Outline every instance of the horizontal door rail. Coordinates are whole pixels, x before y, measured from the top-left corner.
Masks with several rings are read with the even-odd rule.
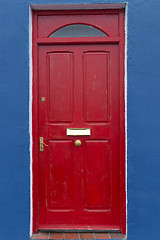
[[[120,41],[120,37],[78,37],[64,38],[60,38],[56,37],[58,38],[37,38],[35,41],[36,43],[41,44],[70,44],[93,43],[119,43]]]

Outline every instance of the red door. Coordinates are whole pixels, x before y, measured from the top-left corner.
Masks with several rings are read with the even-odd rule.
[[[37,233],[37,229],[86,230],[90,229],[97,230],[119,230],[124,234],[126,229],[125,188],[125,156],[124,97],[124,9],[96,10],[91,7],[89,11],[84,9],[83,11],[75,10],[35,11],[33,18],[33,68],[34,72],[33,85],[33,199],[33,231]],[[72,36],[67,33],[71,32]]]
[[[61,46],[45,45],[39,47],[39,95],[40,99],[39,104],[39,137],[44,137],[44,143],[49,146],[44,146],[44,151],[39,153],[39,180],[40,184],[39,193],[39,229],[46,229],[120,229],[120,196],[119,143],[119,94],[118,71],[118,46],[115,44],[93,44],[91,45],[65,45]],[[71,133],[76,127],[80,130],[89,129],[91,135],[79,136],[67,135],[67,129],[71,129]],[[74,146],[77,139],[81,141],[81,147]],[[41,101],[41,97],[45,97],[45,102]]]

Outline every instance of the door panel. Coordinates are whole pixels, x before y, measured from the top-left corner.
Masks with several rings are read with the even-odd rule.
[[[108,140],[86,140],[84,153],[84,183],[83,181],[84,187],[84,208],[87,210],[105,210],[110,210],[110,197],[111,199],[110,190],[110,148],[109,144],[110,145]]]
[[[49,110],[50,122],[71,122],[72,117],[73,97],[73,57],[72,53],[62,52],[48,53],[49,61]]]
[[[45,102],[39,101],[39,136],[44,136],[44,142],[49,146],[44,146],[44,151],[39,153],[39,229],[120,229],[120,185],[119,154],[119,105],[118,44],[83,44],[69,45],[45,45],[39,46],[39,66],[38,70],[39,74],[39,100],[43,96],[46,100]],[[66,136],[66,128],[91,128],[91,136]],[[82,144],[79,148],[75,146],[75,139],[81,140]]]
[[[74,168],[72,152],[72,148],[73,148],[71,140],[55,140],[49,142],[49,163],[47,167],[48,185],[47,194],[48,198],[48,208],[51,209],[71,209],[73,208],[74,198]]]
[[[84,109],[85,121],[88,122],[104,122],[108,121],[108,99],[109,95],[108,90],[108,82],[109,58],[109,54],[106,52],[86,52],[88,53],[84,53]],[[92,67],[95,66],[97,67]]]

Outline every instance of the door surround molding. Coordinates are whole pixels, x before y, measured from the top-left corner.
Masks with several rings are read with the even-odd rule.
[[[38,229],[38,192],[34,189],[38,189],[38,174],[35,172],[37,161],[35,161],[37,154],[39,144],[38,143],[38,139],[36,138],[37,130],[38,109],[37,106],[37,95],[36,91],[37,87],[36,78],[37,80],[36,69],[37,65],[36,54],[38,44],[42,44],[35,39],[35,22],[31,20],[33,16],[34,19],[35,14],[40,14],[45,12],[46,16],[50,15],[55,10],[68,10],[66,11],[87,9],[94,10],[106,10],[110,12],[121,12],[125,17],[124,11],[127,5],[123,4],[69,4],[71,5],[63,4],[57,5],[59,4],[51,5],[44,4],[40,5],[30,5],[30,31],[29,35],[30,43],[30,48],[29,52],[30,58],[30,103],[30,140],[30,157],[31,161],[30,166],[30,179],[31,197],[31,201],[30,232],[32,236],[32,232],[36,233]],[[121,118],[120,138],[123,143],[120,148],[120,154],[122,162],[120,170],[121,170],[121,188],[125,190],[121,198],[121,220],[122,224],[121,231],[126,234],[126,211],[126,194],[127,190],[126,186],[127,178],[126,180],[127,149],[127,118],[126,114],[127,110],[127,98],[127,86],[126,57],[126,37],[124,32],[123,39],[119,43],[120,48],[120,52],[123,56],[124,62],[121,67],[121,89],[120,91],[121,95],[120,99],[121,99],[120,109],[121,113]],[[125,20],[125,24],[121,22],[126,28],[126,17]],[[33,27],[33,32],[31,31]]]
[[[126,8],[126,3],[114,3],[116,4],[108,3],[101,3],[97,4],[31,4],[30,7],[32,11],[37,10],[77,10],[88,9],[86,10],[92,9],[90,10],[94,9],[98,10],[99,9],[103,9],[101,10],[108,9],[114,10],[119,9],[117,10]]]

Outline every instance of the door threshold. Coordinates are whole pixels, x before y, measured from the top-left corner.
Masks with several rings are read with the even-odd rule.
[[[115,230],[117,229],[113,230],[97,229],[98,230],[88,229],[41,229],[37,232],[40,233],[94,233],[92,232],[97,233],[121,233],[120,230]]]

